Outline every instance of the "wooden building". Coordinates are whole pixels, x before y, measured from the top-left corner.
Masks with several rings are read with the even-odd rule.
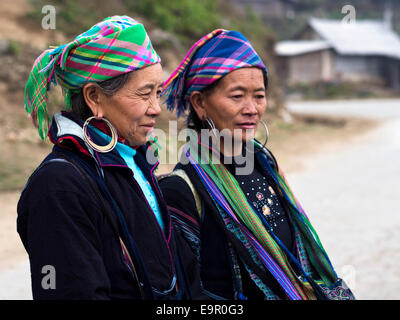
[[[310,83],[324,81],[346,81],[378,84],[400,90],[400,38],[391,28],[387,21],[364,20],[358,20],[354,23],[345,23],[339,20],[330,20],[313,18],[308,21],[308,25],[291,40],[278,42],[275,48],[279,63],[278,71],[287,84],[302,83]]]

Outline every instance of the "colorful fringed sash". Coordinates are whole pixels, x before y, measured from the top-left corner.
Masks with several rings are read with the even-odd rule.
[[[192,138],[185,146],[186,155],[210,194],[216,202],[237,224],[257,253],[264,266],[274,277],[285,292],[289,299],[299,300],[316,298],[312,290],[317,283],[329,286],[337,280],[337,276],[321,243],[316,232],[309,221],[300,205],[293,195],[282,173],[278,168],[274,170],[269,166],[265,168],[276,182],[281,192],[290,204],[290,212],[296,226],[300,233],[305,250],[311,263],[318,273],[319,279],[313,280],[310,274],[306,273],[301,265],[275,236],[267,231],[264,223],[247,200],[236,180],[223,164],[213,164],[208,155],[201,154],[201,161],[198,153],[189,150],[198,150],[197,146],[191,146]],[[297,276],[289,262],[288,257],[296,264],[303,273],[303,277]],[[256,148],[260,148],[257,142],[254,142]],[[208,161],[204,161],[204,156],[208,157]],[[310,282],[313,282],[313,287]]]

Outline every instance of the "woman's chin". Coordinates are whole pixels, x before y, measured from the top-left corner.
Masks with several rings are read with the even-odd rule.
[[[126,139],[131,147],[135,147],[146,144],[149,139],[146,138],[148,137],[136,137],[134,138],[130,138]]]

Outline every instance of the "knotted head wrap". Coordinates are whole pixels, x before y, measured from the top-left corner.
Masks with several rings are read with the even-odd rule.
[[[67,111],[71,106],[71,93],[80,89],[85,84],[91,82],[99,82],[107,80],[128,72],[158,63],[160,59],[153,47],[143,25],[128,16],[113,16],[105,19],[77,37],[73,41],[55,48],[44,51],[35,61],[25,88],[25,109],[32,119],[34,126],[38,128],[40,137],[44,140],[47,135],[50,122],[50,117],[47,110],[48,91],[51,83],[60,84],[62,87]]]
[[[250,43],[240,32],[221,29],[216,29],[202,38],[194,44],[178,67],[164,83],[164,91],[163,93],[166,97],[167,108],[172,111],[176,108],[178,117],[186,110],[190,97],[191,93],[195,91],[201,91],[225,75],[234,70],[245,67],[257,67],[263,70],[267,76],[268,72],[261,59]]]

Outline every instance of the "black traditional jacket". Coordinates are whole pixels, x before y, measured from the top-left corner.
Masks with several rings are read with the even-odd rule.
[[[55,145],[52,152],[38,169],[32,175],[22,193],[18,205],[17,230],[29,255],[31,271],[33,299],[178,299],[184,297],[189,298],[189,293],[185,290],[183,270],[178,255],[173,226],[154,174],[157,164],[150,165],[146,158],[147,145],[138,148],[134,158],[150,184],[157,198],[165,227],[163,231],[131,171],[115,149],[108,153],[99,153],[87,148],[82,135],[82,122],[66,112],[55,115],[48,136]],[[105,184],[123,215],[127,228],[135,247],[134,255],[142,267],[136,265],[135,275],[121,246],[121,228],[116,217],[114,208],[91,177],[82,173],[80,166],[84,162],[95,171],[99,170]],[[48,270],[49,265],[55,272],[55,288],[46,285]],[[95,132],[88,132],[95,142],[97,138]],[[143,291],[144,279],[150,287]],[[177,294],[177,286],[181,289]]]

